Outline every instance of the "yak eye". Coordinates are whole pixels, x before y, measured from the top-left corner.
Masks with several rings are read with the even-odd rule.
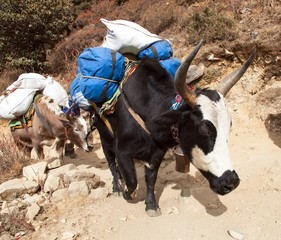
[[[74,127],[74,131],[77,132],[79,131],[79,126],[75,126],[77,127]],[[80,127],[80,129],[81,129],[81,128]]]
[[[202,123],[201,125],[200,123],[199,129],[199,133],[205,136],[210,137],[212,135],[212,131],[211,130],[206,123]]]

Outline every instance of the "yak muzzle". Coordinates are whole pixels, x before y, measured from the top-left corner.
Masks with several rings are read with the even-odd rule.
[[[233,169],[233,171],[227,170],[228,171],[224,172],[222,176],[210,179],[209,180],[211,189],[216,193],[222,195],[224,195],[231,192],[232,191],[237,188],[240,182],[240,180],[237,174]]]

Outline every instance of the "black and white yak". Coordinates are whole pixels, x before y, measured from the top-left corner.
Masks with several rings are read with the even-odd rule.
[[[106,116],[113,130],[113,137],[103,120],[96,113],[95,126],[99,132],[104,153],[113,176],[113,191],[122,191],[124,199],[131,200],[137,188],[137,180],[134,159],[144,160],[145,164],[145,178],[147,190],[145,203],[148,216],[159,216],[161,212],[155,197],[154,190],[159,167],[167,150],[178,145],[191,162],[204,176],[208,181],[211,189],[216,193],[223,195],[229,193],[239,185],[240,180],[232,165],[229,150],[229,134],[231,126],[231,117],[224,101],[224,97],[234,84],[240,79],[252,62],[256,54],[256,49],[242,66],[227,77],[214,89],[207,88],[192,90],[186,83],[187,72],[192,61],[202,45],[202,40],[184,61],[178,69],[174,81],[170,76],[161,66],[157,60],[151,59],[142,59],[135,71],[128,78],[121,91],[122,93],[117,102],[114,113]],[[171,110],[171,106],[178,93],[184,101],[181,107],[175,110]],[[118,170],[125,180],[126,189],[122,190],[118,180]]]

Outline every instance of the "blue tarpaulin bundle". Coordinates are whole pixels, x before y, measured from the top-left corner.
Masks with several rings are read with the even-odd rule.
[[[76,77],[72,83],[70,87],[70,94],[73,100],[80,99],[84,101],[88,100],[94,102],[104,102],[110,99],[118,88],[119,83],[122,79],[124,75],[125,64],[125,60],[123,56],[119,53],[108,48],[100,47],[95,47],[93,48],[86,48],[78,57],[78,68]]]

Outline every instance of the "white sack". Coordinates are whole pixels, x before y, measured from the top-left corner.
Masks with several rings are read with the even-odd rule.
[[[62,86],[61,84],[56,81],[51,77],[47,77],[47,83],[42,93],[47,96],[48,96],[54,100],[58,105],[62,106],[62,107],[67,105],[68,101],[68,95],[66,91]]]
[[[105,19],[101,18],[101,22],[107,27],[107,34],[103,43],[101,46],[109,48],[115,51],[118,51],[123,54],[126,53],[132,53],[136,55],[142,50],[147,47],[153,43],[164,39],[155,34],[150,33],[150,32],[136,23],[129,21],[125,20],[121,20],[109,21]]]
[[[23,89],[34,89],[43,90],[46,85],[46,78],[43,76],[39,74],[35,73],[23,73],[25,74],[21,74],[16,81],[7,88],[7,90],[11,90],[16,88]]]
[[[2,118],[10,120],[14,119],[18,116],[20,116],[26,113],[32,102],[35,94],[38,89],[16,89],[16,90],[12,92],[7,96],[4,95],[0,96],[0,118]]]

